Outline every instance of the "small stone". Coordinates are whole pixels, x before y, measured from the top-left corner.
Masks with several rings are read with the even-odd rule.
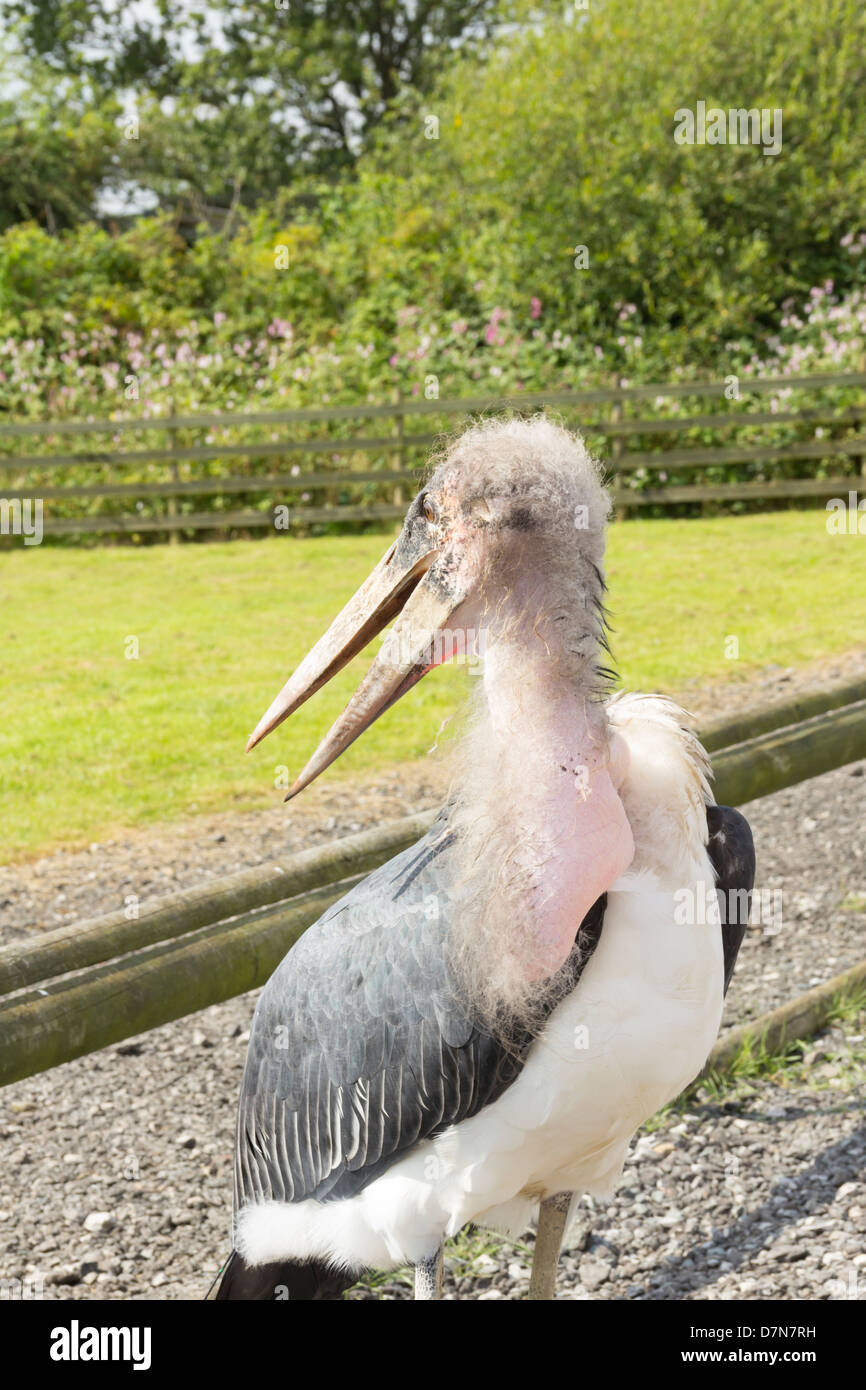
[[[771,1252],[774,1257],[779,1260],[792,1262],[806,1258],[810,1252],[805,1246],[801,1246],[785,1243],[774,1247]]]
[[[178,1146],[187,1149],[193,1149],[197,1142],[195,1136],[189,1133],[185,1132],[178,1135],[176,1142]]]
[[[582,1259],[579,1266],[579,1275],[581,1283],[589,1291],[594,1291],[610,1278],[611,1266],[605,1261],[591,1255]]]
[[[664,1227],[669,1228],[679,1225],[684,1220],[683,1213],[679,1210],[676,1207],[658,1218],[658,1223]]]
[[[96,1211],[88,1214],[83,1223],[86,1230],[91,1233],[102,1234],[111,1231],[116,1225],[115,1219],[111,1213],[103,1211]]]

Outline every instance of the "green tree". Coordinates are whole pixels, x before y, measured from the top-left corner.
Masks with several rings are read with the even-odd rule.
[[[108,97],[94,106],[78,81],[70,78],[61,82],[31,69],[17,83],[16,96],[0,98],[0,231],[19,221],[34,220],[54,233],[92,216],[98,191],[120,176],[117,165],[118,136],[116,104]]]
[[[98,92],[124,94],[148,124],[149,137],[127,151],[129,169],[164,196],[186,191],[225,202],[240,188],[242,201],[253,204],[303,171],[332,175],[352,165],[370,133],[405,88],[428,91],[457,48],[474,52],[512,12],[506,0],[288,0],[213,0],[206,8],[176,0],[155,0],[151,15],[130,17],[122,0],[0,0],[0,14],[13,23],[25,52],[56,71],[84,78]]]
[[[355,263],[363,256],[370,291],[392,300],[474,311],[477,303],[525,306],[536,296],[545,306],[545,321],[606,346],[648,324],[664,335],[676,332],[694,360],[719,352],[737,333],[751,335],[777,321],[781,304],[826,280],[849,284],[855,262],[839,244],[843,234],[864,229],[866,198],[866,13],[858,0],[827,0],[805,7],[797,0],[771,0],[759,8],[746,0],[594,0],[587,13],[571,11],[505,36],[483,63],[462,55],[409,123],[383,129],[377,147],[360,162],[355,206],[345,221],[359,231]],[[782,150],[770,155],[754,144],[677,144],[675,113],[702,100],[710,107],[782,110]],[[437,113],[438,139],[425,139],[423,112]],[[578,246],[587,247],[588,267],[574,265]],[[356,294],[359,310],[370,303],[363,289]],[[624,310],[630,326],[617,326]]]

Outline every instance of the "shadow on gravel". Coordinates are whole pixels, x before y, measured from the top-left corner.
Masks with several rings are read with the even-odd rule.
[[[789,1224],[806,1216],[816,1214],[828,1206],[839,1186],[862,1176],[866,1148],[866,1124],[866,1120],[855,1131],[822,1151],[807,1168],[795,1176],[779,1178],[765,1201],[684,1254],[666,1259],[651,1276],[650,1285],[674,1281],[689,1293],[711,1284],[731,1271],[718,1269],[718,1261],[725,1261],[735,1270],[751,1259],[759,1249],[768,1247]],[[862,1109],[862,1104],[856,1104],[848,1109]]]

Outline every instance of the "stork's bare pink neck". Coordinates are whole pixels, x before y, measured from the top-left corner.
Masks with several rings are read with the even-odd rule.
[[[577,668],[585,673],[583,681],[574,679],[574,664],[560,659],[554,620],[546,632],[525,623],[487,643],[484,680],[491,736],[505,773],[503,782],[521,786],[514,810],[513,872],[517,877],[527,927],[535,941],[527,956],[527,972],[532,980],[555,974],[571,951],[580,922],[597,899],[631,863],[634,851],[631,829],[611,775],[611,743],[604,708],[592,694],[594,638],[590,630],[576,636],[590,646]]]

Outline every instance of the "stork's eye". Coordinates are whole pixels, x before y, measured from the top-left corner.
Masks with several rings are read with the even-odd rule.
[[[425,496],[422,503],[422,508],[424,516],[428,523],[433,524],[438,521],[439,513],[437,506],[429,496]]]

